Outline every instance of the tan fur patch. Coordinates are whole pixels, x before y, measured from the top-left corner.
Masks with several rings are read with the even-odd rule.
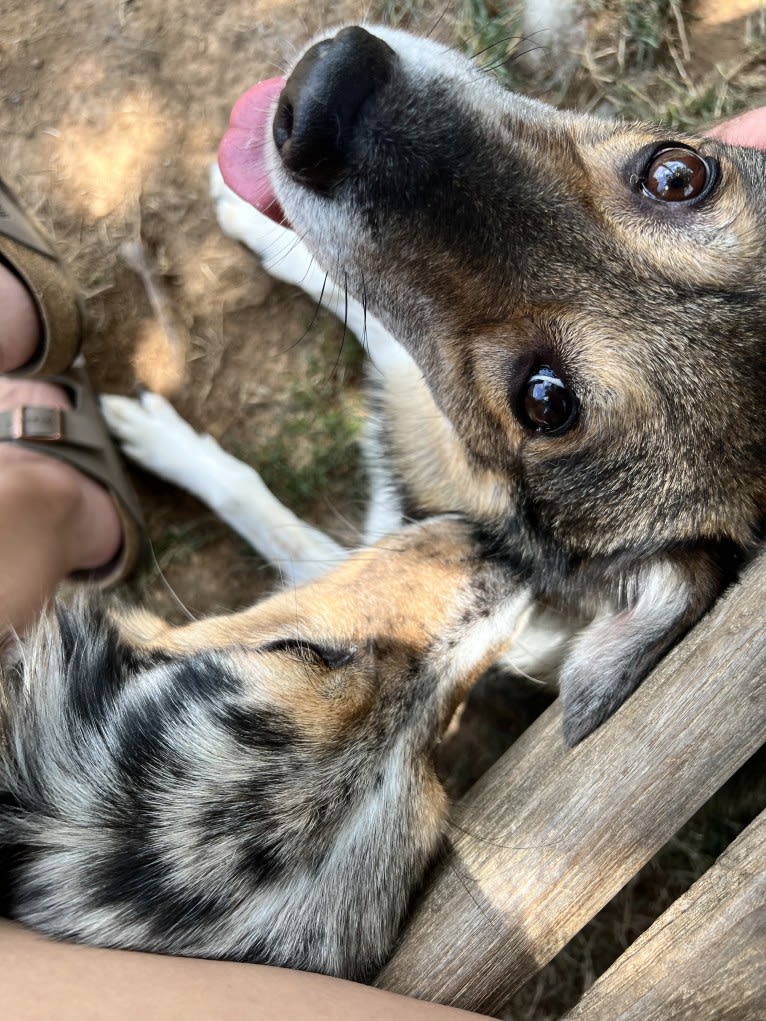
[[[419,372],[413,368],[407,379],[397,376],[396,385],[383,389],[387,421],[390,427],[387,435],[392,445],[396,469],[406,487],[417,496],[417,503],[423,511],[435,511],[447,507],[477,520],[491,520],[502,515],[510,506],[508,482],[501,474],[475,468],[469,463],[466,453],[451,424],[436,405],[429,389]]]
[[[173,655],[189,655],[211,649],[230,649],[244,676],[256,677],[257,692],[290,713],[304,734],[323,741],[368,711],[378,690],[405,677],[408,665],[423,659],[435,637],[445,632],[459,607],[461,589],[468,579],[473,553],[465,526],[443,520],[392,536],[357,554],[315,582],[278,593],[246,611],[173,627],[141,610],[115,617],[122,639],[143,649],[157,649]],[[301,657],[299,652],[261,648],[281,639],[292,639],[333,649],[355,651],[349,662],[334,669]],[[257,656],[257,672],[249,659]]]

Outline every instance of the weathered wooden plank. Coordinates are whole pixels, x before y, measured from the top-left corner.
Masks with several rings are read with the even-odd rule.
[[[613,965],[566,1016],[566,1021],[754,1021],[766,1019],[766,812],[762,813],[688,892],[676,901]]]
[[[492,1013],[578,931],[766,739],[766,555],[746,569],[741,582],[720,600],[709,616],[665,660],[616,715],[575,749],[567,750],[561,742],[559,708],[555,704],[471,790],[456,810],[452,852],[436,871],[396,951],[377,981],[380,986],[427,999]]]

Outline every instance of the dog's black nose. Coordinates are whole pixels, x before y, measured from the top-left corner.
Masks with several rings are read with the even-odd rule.
[[[341,30],[334,38],[322,41],[309,49],[296,66],[286,83],[279,99],[273,125],[273,133],[276,146],[287,169],[302,182],[319,190],[327,190],[342,177],[347,167],[359,111],[365,101],[388,80],[396,54],[385,42],[357,26]]]

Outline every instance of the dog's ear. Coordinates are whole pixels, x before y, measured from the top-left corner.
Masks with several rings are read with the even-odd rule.
[[[701,601],[687,573],[669,560],[662,560],[643,568],[633,582],[624,608],[599,614],[574,642],[562,666],[559,683],[563,713],[563,731],[566,745],[573,746],[587,736],[616,710],[639,684],[665,652],[699,615]]]

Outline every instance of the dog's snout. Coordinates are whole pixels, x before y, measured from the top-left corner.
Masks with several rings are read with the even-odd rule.
[[[288,79],[279,100],[273,126],[275,144],[287,169],[303,183],[320,190],[327,190],[342,177],[347,168],[359,111],[367,99],[388,80],[395,57],[394,51],[383,41],[359,26],[342,29],[331,39],[321,41],[306,52]]]

